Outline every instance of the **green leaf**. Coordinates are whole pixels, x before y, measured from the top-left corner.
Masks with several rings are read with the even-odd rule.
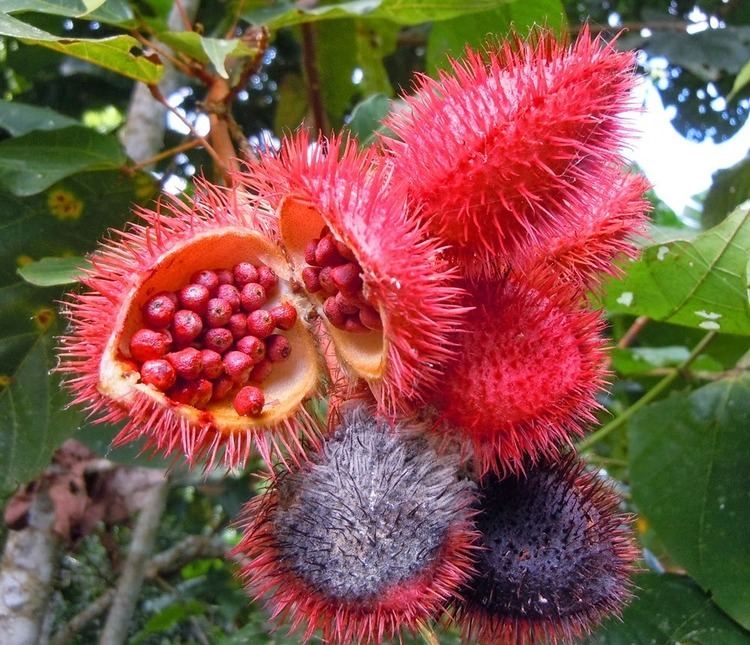
[[[392,94],[392,88],[382,60],[395,49],[398,27],[392,23],[380,20],[335,20],[316,25],[317,61],[319,71],[321,92],[326,111],[333,126],[338,129],[343,122],[343,118],[356,98],[373,93]]]
[[[410,25],[424,22],[444,20],[474,12],[486,11],[497,7],[504,0],[353,0],[346,2],[339,2],[304,9],[293,2],[285,1],[278,2],[269,7],[244,11],[242,15],[246,21],[256,24],[263,24],[272,30],[303,23],[351,17],[360,17],[370,19],[383,19],[404,25]]]
[[[34,130],[52,130],[78,124],[76,120],[56,112],[48,108],[11,101],[0,101],[0,129],[4,129],[12,136],[20,136]]]
[[[650,644],[669,645],[681,643],[685,645],[749,645],[750,635],[724,615],[704,593],[686,577],[668,574],[644,573],[635,578],[636,598],[626,607],[621,620],[614,618],[608,619],[596,633],[584,641],[587,645],[637,645]]]
[[[348,125],[349,130],[357,137],[362,145],[367,145],[373,141],[376,132],[380,130],[382,120],[390,112],[393,101],[383,94],[376,94],[357,104],[352,112],[351,119]]]
[[[61,387],[59,375],[50,372],[57,364],[55,349],[55,336],[61,332],[54,308],[48,303],[52,294],[22,284],[0,288],[0,366],[0,491],[5,492],[34,477],[47,466],[54,451],[82,423],[81,411],[66,409],[68,396]]]
[[[24,198],[0,191],[0,286],[18,282],[17,269],[43,257],[80,256],[92,250],[96,242],[109,227],[120,228],[129,217],[132,202],[143,203],[155,195],[156,187],[154,180],[144,172],[129,176],[117,171],[101,171],[80,174],[69,177],[42,193]]]
[[[158,83],[163,74],[163,66],[155,54],[147,55],[142,53],[139,42],[133,36],[120,35],[101,39],[42,39],[38,40],[25,38],[24,42],[43,46],[63,54],[84,60],[121,75],[148,84]]]
[[[611,280],[605,285],[604,304],[610,312],[645,315],[657,320],[698,328],[746,335],[750,334],[750,316],[748,301],[746,265],[750,251],[750,210],[741,208],[735,211],[720,224],[689,241],[681,240],[652,245],[646,248],[640,261],[626,264],[627,275],[621,280]]]
[[[131,36],[121,35],[98,39],[85,39],[60,37],[21,21],[5,13],[0,13],[0,35],[11,36],[31,45],[39,45],[66,55],[81,59],[129,78],[149,84],[157,83],[163,74],[163,66],[156,55],[144,55],[139,42]]]
[[[565,12],[561,0],[517,0],[509,2],[497,2],[494,10],[460,16],[449,20],[435,23],[432,27],[427,46],[427,71],[432,74],[447,62],[447,56],[460,57],[467,45],[480,47],[489,39],[508,32],[512,28],[524,35],[535,25],[545,24],[559,33],[565,27]]]
[[[307,87],[304,79],[301,74],[291,72],[284,75],[278,85],[278,100],[274,120],[274,131],[280,134],[286,131],[294,131],[298,128],[305,118],[308,108]]]
[[[238,39],[221,39],[204,37],[195,32],[172,32],[166,31],[159,34],[159,40],[173,49],[203,63],[211,62],[219,74],[224,78],[229,78],[225,65],[228,56],[241,57],[254,57],[259,51]]]
[[[125,164],[126,158],[116,138],[112,136],[103,135],[83,126],[71,126],[62,129],[44,132],[34,132],[0,142],[0,186],[19,196],[25,196],[35,194],[47,188],[56,182],[75,173],[85,170],[119,168]]]
[[[51,15],[56,15],[72,17],[77,17],[104,22],[111,24],[124,24],[133,20],[133,12],[125,0],[6,0],[3,9],[6,13],[23,12],[36,12]]]
[[[707,385],[690,393],[680,393],[646,407],[633,417],[629,425],[630,478],[634,501],[674,559],[709,593],[721,608],[746,628],[750,628],[750,586],[747,575],[750,570],[750,443],[747,438],[750,425],[750,375],[745,374]]]
[[[727,101],[731,101],[744,87],[750,83],[750,61],[748,61],[742,68],[736,77],[731,91],[727,97]]]
[[[76,17],[83,17],[101,7],[105,2],[105,0],[5,0],[3,9],[6,13],[23,12],[29,11],[61,16]]]
[[[92,249],[97,239],[110,227],[120,227],[128,217],[132,202],[144,202],[155,194],[154,180],[142,172],[129,177],[117,171],[85,173],[68,178],[45,193],[23,198],[0,191],[0,492],[33,477],[47,465],[53,450],[82,424],[82,414],[77,410],[65,410],[70,395],[61,388],[59,376],[49,371],[58,364],[54,349],[55,338],[63,331],[56,304],[62,296],[60,288],[37,288],[18,280],[17,267],[27,268],[34,258],[84,253]],[[106,434],[108,428],[100,426],[98,431]]]
[[[643,374],[657,368],[676,367],[685,361],[690,354],[690,350],[685,346],[669,346],[665,347],[642,347],[622,349],[616,348],[611,352],[612,367],[620,374],[624,376],[631,376]],[[724,365],[705,354],[698,357],[691,365],[691,369],[695,371],[722,371]]]
[[[704,228],[715,226],[725,219],[728,214],[738,206],[750,198],[750,157],[747,157],[729,168],[718,170],[713,176],[713,182],[704,200],[701,221]]]
[[[84,257],[45,257],[40,260],[19,268],[17,273],[27,282],[36,286],[45,287],[72,284],[78,281],[82,269],[87,263]]]
[[[656,30],[647,38],[634,39],[628,42],[628,46],[645,50],[652,56],[663,56],[673,64],[685,68],[705,81],[717,81],[724,72],[734,75],[739,74],[750,57],[750,27],[745,25],[737,26],[730,26],[720,29],[708,29],[691,34],[681,30]]]

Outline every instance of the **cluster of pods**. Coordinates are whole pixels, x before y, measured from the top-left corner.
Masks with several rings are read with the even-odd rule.
[[[374,146],[363,150],[347,138],[311,139],[303,132],[283,140],[280,151],[247,161],[229,189],[199,182],[192,198],[164,197],[156,211],[140,210],[140,221],[110,238],[92,255],[82,291],[70,295],[66,307],[71,329],[61,344],[61,366],[76,397],[100,422],[124,422],[116,443],[144,439],[147,448],[210,466],[242,467],[256,453],[272,468],[272,487],[248,504],[241,519],[242,576],[251,594],[266,603],[274,619],[308,639],[318,632],[326,642],[380,642],[425,629],[441,617],[456,621],[468,642],[515,643],[573,638],[623,607],[638,553],[615,494],[576,459],[571,442],[596,420],[597,395],[608,378],[602,320],[588,296],[616,267],[616,259],[636,255],[632,240],[646,222],[645,180],[624,170],[623,148],[629,136],[626,113],[633,108],[634,60],[583,30],[574,44],[562,43],[546,31],[467,55],[435,80],[421,76]]]

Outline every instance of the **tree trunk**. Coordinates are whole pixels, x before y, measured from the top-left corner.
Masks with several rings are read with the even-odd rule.
[[[46,492],[40,489],[35,495],[29,511],[28,527],[17,531],[9,530],[0,568],[0,640],[15,645],[38,645],[53,583],[59,564],[60,539],[53,529],[55,517],[53,504]]]

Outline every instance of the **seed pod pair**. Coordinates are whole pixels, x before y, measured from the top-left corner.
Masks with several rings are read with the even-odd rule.
[[[318,629],[327,643],[383,642],[417,630],[450,609],[469,642],[534,642],[538,637],[567,638],[589,631],[604,615],[618,612],[630,593],[629,575],[637,555],[628,528],[629,518],[617,511],[617,497],[571,457],[559,463],[546,462],[528,469],[528,474],[506,478],[488,477],[475,486],[461,476],[457,457],[438,453],[410,423],[392,428],[362,405],[347,412],[337,430],[307,464],[280,475],[268,492],[249,503],[243,515],[244,536],[235,553],[248,561],[241,571],[252,595],[265,601],[272,615],[308,640]]]

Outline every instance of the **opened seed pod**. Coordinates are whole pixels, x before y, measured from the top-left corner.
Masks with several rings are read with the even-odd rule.
[[[291,631],[299,630],[305,642],[319,629],[325,643],[378,643],[399,638],[402,633],[415,632],[429,620],[439,617],[456,590],[470,578],[474,535],[471,521],[472,484],[460,476],[457,457],[436,453],[424,438],[411,433],[415,428],[391,427],[375,417],[365,405],[345,410],[341,425],[307,464],[282,474],[264,496],[253,499],[243,511],[243,538],[234,553],[247,561],[241,572],[252,596],[264,600],[274,620],[287,623]]]
[[[459,329],[464,312],[453,273],[439,259],[441,248],[423,235],[423,231],[407,217],[404,194],[392,180],[390,170],[374,152],[358,152],[353,141],[335,140],[311,144],[304,132],[284,142],[279,157],[269,156],[250,166],[243,180],[253,191],[278,207],[280,238],[288,256],[295,277],[317,309],[343,363],[353,374],[367,380],[376,396],[381,410],[392,414],[404,408],[409,401],[417,401],[438,383],[442,368],[453,352],[452,333]]]
[[[292,293],[287,263],[266,234],[270,216],[259,207],[242,200],[237,192],[199,184],[196,197],[184,203],[174,198],[154,211],[140,211],[145,223],[133,225],[100,246],[82,280],[86,290],[70,295],[66,308],[71,328],[62,341],[61,366],[78,404],[84,404],[99,422],[128,420],[114,441],[119,444],[144,437],[146,446],[166,454],[182,452],[190,463],[205,456],[210,464],[220,458],[227,466],[242,466],[254,446],[267,461],[286,452],[294,458],[303,453],[302,440],[317,437],[316,423],[305,409],[305,402],[317,393],[321,369],[315,344],[304,323],[306,302]]]

